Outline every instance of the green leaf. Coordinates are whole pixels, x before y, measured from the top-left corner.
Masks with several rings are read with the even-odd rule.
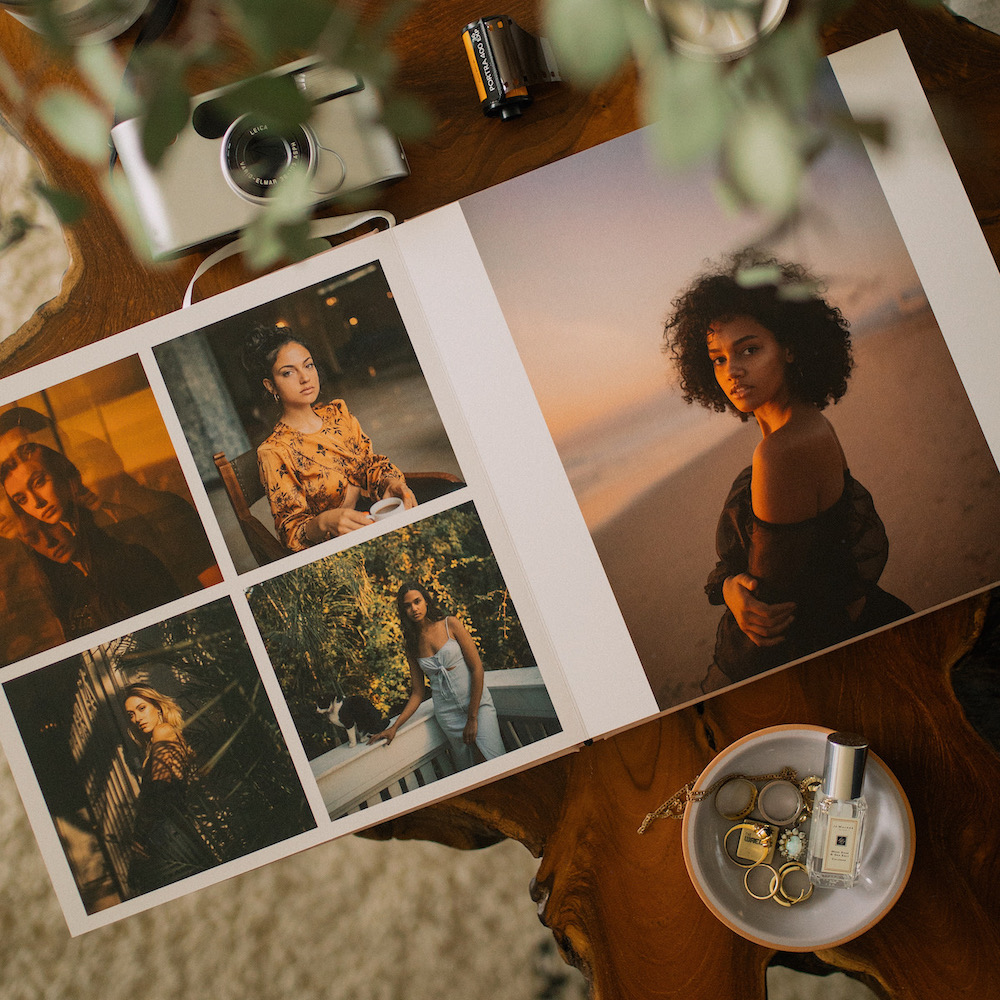
[[[233,119],[244,114],[250,114],[278,130],[291,128],[308,121],[315,105],[296,86],[288,76],[257,76],[237,84],[224,98],[224,104]]]
[[[52,88],[43,95],[38,104],[38,112],[47,129],[57,138],[67,152],[90,163],[98,164],[109,159],[109,123],[104,114],[88,101],[75,92],[64,88]]]
[[[819,22],[824,24],[837,18],[854,6],[857,0],[818,0],[816,15]]]
[[[71,36],[66,24],[66,18],[59,12],[56,0],[36,0],[35,4],[25,13],[30,13],[34,29],[40,32],[47,43],[59,52],[65,54],[71,49]]]
[[[778,298],[785,301],[796,302],[805,302],[819,295],[821,291],[821,285],[815,281],[804,281],[782,285],[778,289]]]
[[[773,285],[779,283],[781,276],[781,268],[775,265],[759,265],[742,268],[738,272],[735,279],[738,285],[747,289],[760,287],[769,284]]]
[[[144,156],[152,166],[158,165],[166,151],[189,121],[190,99],[185,82],[187,60],[183,51],[164,43],[155,43],[140,49],[134,62],[136,77],[136,90],[141,100],[142,142]]]
[[[715,62],[692,59],[664,51],[648,65],[644,77],[643,99],[645,119],[653,125],[651,134],[655,150],[662,161],[672,166],[685,166],[705,158],[718,149],[725,132],[729,103],[719,66]]]
[[[386,98],[381,118],[383,124],[399,138],[403,140],[416,140],[425,138],[432,133],[435,125],[434,115],[423,101],[409,94],[394,94]]]
[[[133,192],[122,171],[103,171],[101,178],[101,187],[106,199],[115,209],[116,217],[136,254],[146,263],[152,263],[149,243],[136,207]]]
[[[766,80],[773,99],[790,109],[804,109],[812,95],[822,55],[819,45],[817,24],[807,12],[784,22],[758,44],[749,57],[758,71]]]
[[[711,185],[717,202],[724,213],[729,218],[736,218],[745,207],[746,203],[743,197],[726,178],[720,175],[712,177]]]
[[[648,61],[666,49],[665,37],[660,22],[651,16],[643,5],[634,3],[625,3],[622,7],[623,22],[629,45],[642,71]]]
[[[845,134],[858,137],[883,149],[889,146],[891,142],[891,137],[889,123],[883,118],[864,117],[856,118],[848,113],[841,113],[835,112],[829,119],[831,131],[838,131]]]
[[[231,0],[227,5],[230,15],[242,32],[245,39],[263,62],[273,62],[274,57],[286,50],[314,51],[330,19],[331,5],[324,0]]]
[[[795,206],[804,169],[799,132],[794,123],[773,104],[752,102],[740,113],[727,135],[724,145],[724,166],[730,182],[751,204],[780,215],[790,212]]]
[[[609,78],[620,66],[628,54],[628,40],[624,18],[619,0],[545,0],[545,33],[551,44],[563,76],[585,85],[593,85]]]
[[[317,242],[309,238],[309,217],[315,196],[310,188],[310,173],[306,168],[296,165],[289,168],[273,188],[263,209],[242,233],[246,246],[244,254],[250,267],[261,270],[283,259],[300,260],[318,251]],[[324,249],[329,247],[324,241],[319,241]]]
[[[121,106],[121,102],[126,93],[123,83],[124,67],[115,50],[109,43],[94,43],[77,47],[75,54],[75,61],[84,78],[106,105],[113,108],[117,108],[122,118],[135,116],[130,109]]]
[[[79,196],[61,189],[50,187],[41,182],[35,182],[34,189],[38,195],[50,206],[59,222],[64,225],[72,225],[82,217],[88,209],[88,205],[85,199]]]

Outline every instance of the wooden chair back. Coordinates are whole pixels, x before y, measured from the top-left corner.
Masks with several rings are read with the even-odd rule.
[[[230,502],[244,536],[254,557],[260,565],[264,565],[288,554],[288,550],[251,511],[251,506],[264,496],[264,489],[259,477],[256,452],[251,450],[229,460],[224,452],[216,453],[213,458]]]

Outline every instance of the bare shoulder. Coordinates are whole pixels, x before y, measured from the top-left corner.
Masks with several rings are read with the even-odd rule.
[[[461,620],[454,616],[448,616],[446,620],[451,634],[457,637],[468,636],[468,632]]]
[[[160,722],[154,729],[151,735],[151,743],[172,742],[179,742],[177,730],[166,722]]]
[[[843,487],[844,456],[838,440],[831,425],[817,410],[800,420],[792,421],[762,439],[754,452],[752,468],[752,499],[754,512],[761,519],[776,523],[793,523],[813,517],[837,500]]]

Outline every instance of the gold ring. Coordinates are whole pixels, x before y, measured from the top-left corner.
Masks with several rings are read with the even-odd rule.
[[[739,775],[733,775],[724,781],[717,790],[714,799],[716,808],[721,817],[730,821],[740,821],[751,812],[757,800],[758,792],[756,786],[748,779]],[[725,804],[731,807],[725,810],[720,802],[720,796],[727,787],[731,796],[737,787],[736,782],[746,786],[748,790],[741,796],[737,792],[737,797],[730,803]]]
[[[742,868],[749,868],[762,862],[763,858],[767,856],[771,841],[771,830],[766,824],[747,822],[741,822],[730,828],[724,836],[723,845],[726,854],[733,863]],[[760,859],[747,863],[731,852],[728,846],[728,838],[735,832],[743,830],[750,831],[758,837],[764,850]]]
[[[750,896],[761,901],[775,898],[779,887],[780,878],[778,873],[773,866],[764,862],[759,862],[746,870],[744,877],[744,885],[746,890]],[[769,882],[769,892],[765,895],[759,895],[752,890],[749,885],[749,878],[752,871],[757,868],[768,868],[772,873]]]

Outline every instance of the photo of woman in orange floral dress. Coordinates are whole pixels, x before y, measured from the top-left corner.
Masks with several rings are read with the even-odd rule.
[[[370,515],[357,508],[362,496],[375,500],[393,496],[402,500],[405,509],[417,505],[401,471],[385,456],[375,452],[371,442],[342,399],[317,405],[321,381],[310,349],[286,327],[258,326],[249,335],[244,346],[243,365],[252,383],[263,387],[281,408],[281,415],[271,434],[257,449],[259,470],[280,540],[290,550],[297,551],[372,523]]]

